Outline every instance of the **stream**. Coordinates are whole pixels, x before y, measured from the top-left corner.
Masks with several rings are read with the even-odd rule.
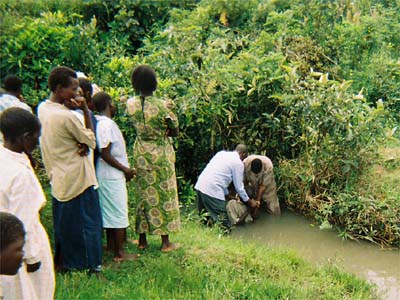
[[[382,248],[374,244],[362,241],[344,240],[338,236],[337,231],[327,229],[321,230],[309,220],[302,216],[289,211],[284,211],[280,217],[274,217],[263,212],[260,216],[254,223],[236,227],[232,232],[232,237],[246,240],[250,240],[274,248],[279,248],[292,249],[305,259],[316,264],[333,263],[343,270],[363,278],[377,286],[381,299],[386,300],[400,300],[400,249],[391,250]]]

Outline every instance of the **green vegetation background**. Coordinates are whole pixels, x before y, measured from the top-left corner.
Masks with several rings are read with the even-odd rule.
[[[121,111],[117,119],[130,147],[136,135],[124,111],[124,100],[133,94],[130,84],[130,73],[134,66],[144,63],[152,65],[159,75],[159,95],[176,101],[181,133],[176,143],[181,202],[192,201],[192,184],[211,156],[220,149],[231,149],[236,143],[245,142],[252,152],[268,155],[275,164],[281,204],[313,218],[323,227],[337,227],[342,237],[366,239],[383,245],[400,246],[400,222],[398,181],[381,182],[370,171],[375,164],[392,173],[399,168],[398,156],[390,154],[386,159],[378,155],[377,148],[399,137],[397,128],[399,120],[399,52],[399,5],[397,1],[368,0],[310,1],[211,0],[161,1],[128,0],[120,1],[54,1],[22,1],[0,0],[1,34],[0,68],[2,76],[12,73],[21,76],[25,82],[24,93],[30,104],[35,105],[48,96],[46,79],[51,68],[58,65],[66,65],[89,74],[92,80],[113,96]]]

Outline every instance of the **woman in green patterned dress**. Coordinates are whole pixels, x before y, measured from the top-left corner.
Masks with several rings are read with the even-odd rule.
[[[153,96],[157,86],[156,74],[152,68],[143,64],[133,70],[131,78],[132,86],[140,95],[129,99],[127,103],[127,111],[131,116],[137,135],[133,150],[134,164],[137,170],[134,194],[138,202],[136,212],[136,230],[139,234],[139,249],[144,249],[148,246],[146,238],[147,233],[161,236],[161,252],[167,252],[179,249],[179,244],[169,242],[169,234],[180,230],[180,215],[175,170],[175,153],[170,138],[179,135],[178,122],[176,116],[171,110],[173,104]]]

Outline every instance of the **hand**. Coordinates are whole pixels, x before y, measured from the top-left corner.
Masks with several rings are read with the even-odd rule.
[[[260,204],[258,201],[254,201],[256,200],[250,198],[247,203],[250,208],[255,209],[253,208],[257,208],[261,205]]]
[[[26,101],[22,94],[21,94],[17,97],[21,102],[26,103]]]
[[[129,182],[136,174],[136,170],[134,169],[126,168],[126,170],[124,170],[125,177],[127,182]]]
[[[83,110],[87,110],[88,108],[85,98],[81,96],[77,96],[75,97],[65,101],[64,105],[70,109],[75,109],[79,108]]]
[[[28,273],[31,273],[35,272],[40,269],[41,265],[41,262],[40,261],[34,264],[27,264],[26,267]]]
[[[86,144],[82,143],[79,143],[77,144],[78,148],[78,154],[81,156],[87,156],[89,153],[89,148]]]
[[[254,207],[256,208],[250,208],[250,213],[253,219],[257,219],[259,216],[259,211],[260,213],[259,207]]]

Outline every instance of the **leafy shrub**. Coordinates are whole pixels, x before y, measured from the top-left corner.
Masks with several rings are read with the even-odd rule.
[[[5,18],[0,67],[2,74],[16,73],[29,83],[27,92],[35,102],[46,95],[46,80],[49,70],[56,65],[64,64],[86,73],[116,100],[118,111],[117,120],[130,146],[134,141],[135,133],[124,108],[123,100],[132,95],[129,78],[131,71],[136,64],[148,63],[155,68],[159,79],[158,96],[173,99],[177,105],[181,135],[177,144],[177,167],[181,197],[189,202],[193,197],[191,184],[214,153],[218,150],[232,148],[236,143],[243,142],[249,145],[250,151],[268,155],[275,162],[281,188],[280,192],[290,206],[312,216],[322,223],[343,226],[345,232],[355,236],[353,229],[341,217],[341,212],[349,208],[341,199],[353,199],[355,203],[350,209],[362,209],[359,203],[371,197],[356,192],[357,179],[369,162],[371,149],[386,126],[396,126],[396,121],[385,114],[398,115],[398,66],[400,40],[396,34],[399,28],[399,6],[385,1],[308,1],[212,0],[194,1],[164,1],[152,2],[133,0],[101,2],[97,1],[75,2],[81,14],[50,12],[34,18],[10,12],[13,16],[18,16],[18,22]],[[380,231],[371,238],[377,242]],[[11,7],[0,6],[2,13]],[[387,132],[397,133],[395,129],[388,128]],[[391,244],[395,239],[385,238]],[[384,208],[378,205],[377,212]]]
[[[29,17],[24,17],[14,24],[11,30],[5,34],[1,36],[2,49],[0,59],[0,67],[3,74],[15,74],[21,77],[26,84],[24,85],[30,90],[47,90],[47,76],[52,68],[59,65],[67,65],[78,70],[83,68],[85,52],[81,50],[89,47],[89,44],[95,44],[91,37],[93,24],[80,25],[78,16],[67,17],[61,12],[55,13],[43,13],[40,18],[33,19]],[[77,25],[68,25],[72,20],[77,18]],[[37,100],[30,100],[35,104]],[[33,93],[26,92],[28,95]]]

